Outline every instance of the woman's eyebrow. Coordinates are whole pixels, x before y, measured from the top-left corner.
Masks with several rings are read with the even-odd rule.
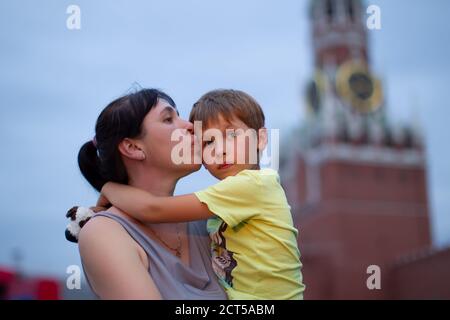
[[[178,110],[177,110],[174,108],[170,106],[166,106],[160,113],[160,115],[163,115],[165,113],[171,113],[176,112],[176,113],[179,117],[179,113]]]

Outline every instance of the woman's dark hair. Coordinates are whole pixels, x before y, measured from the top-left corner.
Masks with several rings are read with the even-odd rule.
[[[142,133],[142,124],[145,117],[158,102],[158,99],[163,99],[176,109],[173,99],[163,92],[156,89],[143,89],[134,93],[128,94],[117,99],[112,102],[102,111],[97,120],[95,131],[95,139],[85,143],[81,148],[78,155],[78,164],[83,175],[87,180],[96,190],[100,191],[104,184],[109,181],[116,182],[124,184],[128,184],[128,175],[120,155],[118,148],[119,143],[126,138],[134,138],[139,137]]]

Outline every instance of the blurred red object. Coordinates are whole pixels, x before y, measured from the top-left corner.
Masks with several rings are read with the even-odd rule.
[[[37,280],[36,299],[39,300],[58,300],[59,298],[59,282],[52,279],[39,279]]]
[[[56,279],[45,277],[24,277],[10,269],[0,268],[0,300],[56,300],[60,299],[60,283],[58,279]]]

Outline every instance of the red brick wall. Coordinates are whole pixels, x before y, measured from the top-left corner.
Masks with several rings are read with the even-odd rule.
[[[383,202],[392,201],[410,203],[427,204],[426,182],[424,169],[419,167],[413,168],[402,168],[361,164],[356,164],[334,161],[323,165],[321,172],[321,178],[322,194],[324,200],[337,198],[341,199],[360,200],[383,201]]]
[[[321,172],[321,198],[320,202],[304,209],[296,218],[296,225],[299,230],[299,244],[302,256],[304,280],[306,285],[305,299],[374,299],[387,298],[391,295],[390,284],[392,277],[389,266],[400,256],[430,247],[431,242],[426,189],[425,172],[422,168],[401,168],[382,166],[360,165],[335,161],[323,165]],[[368,290],[366,283],[368,276],[367,267],[374,264],[381,267],[381,290]],[[299,185],[304,185],[304,174],[299,174]],[[303,193],[298,196],[304,200]],[[304,168],[300,167],[302,173]]]
[[[390,298],[397,299],[450,299],[450,248],[439,251],[414,261],[393,267],[390,288],[391,294]]]

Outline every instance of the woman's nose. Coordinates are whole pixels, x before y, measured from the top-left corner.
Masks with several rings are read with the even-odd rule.
[[[192,134],[193,134],[193,128],[194,128],[192,123],[188,121],[184,120],[182,120],[182,128],[185,129]]]

